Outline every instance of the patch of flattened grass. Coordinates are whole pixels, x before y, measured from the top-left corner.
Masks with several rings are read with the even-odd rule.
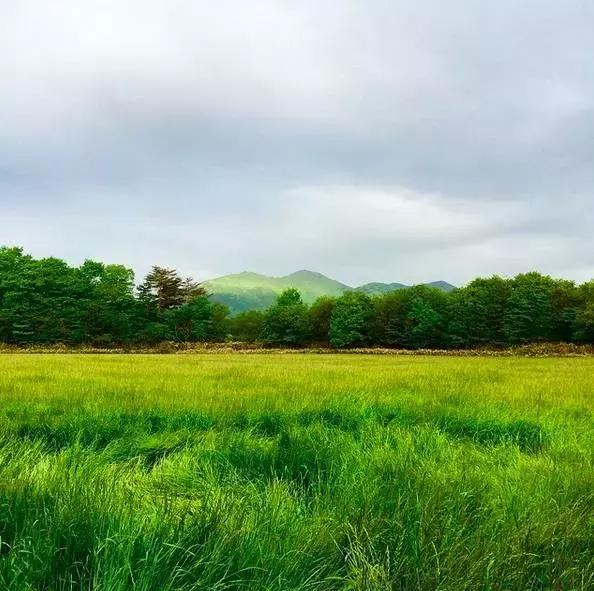
[[[289,414],[278,411],[269,410],[261,413],[255,416],[252,421],[251,426],[254,433],[266,437],[274,437],[280,434],[287,428],[291,421],[291,418]]]
[[[308,489],[315,485],[328,482],[334,469],[341,464],[345,447],[352,438],[349,434],[338,438],[321,424],[306,428],[294,427],[284,430],[275,437],[262,437],[253,432],[224,433],[214,449],[206,454],[205,461],[217,464],[220,477],[231,474],[252,482],[259,481],[267,483],[273,480],[280,480],[293,483],[304,489]]]
[[[108,458],[113,461],[121,461],[136,460],[141,462],[143,467],[148,470],[152,468],[160,461],[172,454],[180,451],[186,447],[189,439],[187,432],[175,433],[166,432],[162,434],[143,436],[118,440],[118,441],[108,448],[107,453]]]
[[[355,433],[359,431],[363,423],[368,418],[363,412],[350,408],[348,405],[341,409],[333,408],[324,408],[313,410],[305,410],[299,413],[297,418],[300,425],[306,427],[315,423],[319,423],[329,428],[332,428],[351,433]]]
[[[274,471],[282,477],[297,482],[307,488],[317,481],[327,483],[334,468],[340,463],[345,449],[340,445],[341,438],[337,438],[321,429],[312,428],[305,431],[296,430],[291,432],[285,432],[281,434],[276,442],[274,460]]]
[[[29,420],[6,430],[20,440],[41,443],[48,451],[59,452],[75,444],[85,448],[100,450],[119,440],[132,438],[141,435],[152,435],[183,430],[196,431],[206,431],[214,425],[214,420],[204,413],[171,413],[148,411],[138,413],[116,412],[103,413],[99,415],[87,413],[79,413],[64,420],[58,420],[54,417],[40,417],[36,420]]]
[[[509,444],[517,445],[520,450],[525,453],[537,453],[550,443],[548,435],[540,425],[524,420],[519,420],[508,422],[495,419],[481,419],[469,417],[463,417],[448,415],[435,418],[435,425],[444,433],[451,437],[459,439],[467,439],[479,445],[490,446]]]
[[[481,418],[450,413],[439,414],[395,407],[378,406],[374,408],[374,413],[378,422],[383,425],[396,424],[405,428],[422,425],[433,426],[451,438],[468,440],[478,445],[485,446],[493,446],[509,444],[516,445],[523,453],[538,453],[550,443],[550,438],[546,430],[539,424],[525,420],[519,420],[507,421],[495,418]]]
[[[248,413],[242,411],[234,413],[224,421],[218,424],[217,428],[228,428],[238,431],[250,431],[257,435],[274,438],[295,427],[306,428],[317,424],[329,429],[334,429],[350,433],[358,433],[362,425],[371,418],[364,410],[352,407],[347,404],[343,407],[335,406],[312,409],[306,409],[296,412],[290,412],[268,409],[257,412]]]

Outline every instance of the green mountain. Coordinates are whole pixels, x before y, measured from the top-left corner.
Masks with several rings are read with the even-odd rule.
[[[373,282],[354,288],[354,289],[365,293],[370,296],[379,295],[402,289],[406,289],[412,286],[399,283],[385,283]],[[457,288],[455,286],[444,281],[435,281],[433,282],[425,283],[426,286],[436,288],[446,292],[450,292]]]
[[[453,285],[447,282],[439,280],[439,281],[430,282],[425,284],[429,287],[431,287],[439,289],[446,292],[450,292],[457,288]]]
[[[371,282],[358,287],[356,289],[369,295],[379,295],[393,291],[409,287],[407,285],[400,283],[389,283]]]
[[[280,293],[288,288],[295,288],[300,291],[305,302],[311,303],[321,296],[339,296],[346,291],[359,290],[371,295],[376,295],[409,287],[400,283],[369,283],[355,288],[330,278],[322,274],[306,270],[302,270],[283,277],[272,277],[252,272],[245,272],[223,276],[206,281],[203,285],[211,295],[212,299],[229,307],[233,314],[248,310],[263,310],[269,307]],[[450,292],[455,287],[441,280],[428,285]]]
[[[279,294],[287,288],[295,288],[299,290],[305,303],[311,303],[319,297],[324,295],[337,296],[353,288],[315,272],[303,270],[282,277],[271,277],[251,272],[245,272],[223,276],[204,282],[204,286],[211,295],[212,299],[229,307],[233,314],[248,310],[263,310],[271,305]]]

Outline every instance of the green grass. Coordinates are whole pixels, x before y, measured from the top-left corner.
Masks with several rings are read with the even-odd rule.
[[[585,590],[594,588],[594,358],[405,357],[350,355],[27,355],[0,355],[0,590],[148,591],[253,589],[270,590],[519,590],[534,589]]]

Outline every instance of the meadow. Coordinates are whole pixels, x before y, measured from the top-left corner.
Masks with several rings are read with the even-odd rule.
[[[0,354],[0,590],[171,591],[246,589],[261,590],[586,590],[594,587],[594,358],[457,357],[230,353],[161,355]]]

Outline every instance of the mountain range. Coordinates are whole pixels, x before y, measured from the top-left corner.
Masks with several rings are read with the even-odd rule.
[[[377,295],[400,289],[404,289],[410,286],[400,283],[386,283],[374,282],[356,287],[350,286],[319,273],[307,270],[301,270],[282,277],[272,277],[252,272],[244,272],[227,275],[206,281],[202,284],[211,295],[211,299],[229,307],[233,315],[248,310],[263,310],[269,307],[280,293],[287,288],[295,288],[300,291],[303,299],[306,303],[311,303],[321,296],[339,296],[345,292],[354,290],[363,292],[369,295]],[[436,281],[424,284],[446,291],[452,291],[456,287],[444,281]]]

